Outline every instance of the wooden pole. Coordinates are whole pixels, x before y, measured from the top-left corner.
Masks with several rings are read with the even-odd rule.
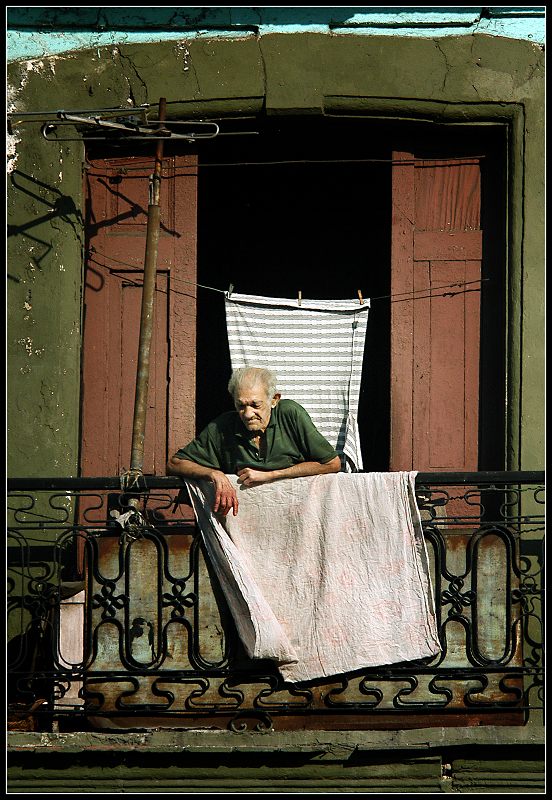
[[[139,472],[143,470],[145,432],[148,397],[149,375],[151,344],[153,331],[155,290],[160,224],[160,207],[159,203],[164,139],[158,139],[156,150],[154,172],[150,180],[150,192],[148,212],[143,287],[140,326],[140,334],[137,367],[130,470]],[[159,98],[159,119],[162,124],[165,120],[166,108],[166,98]]]

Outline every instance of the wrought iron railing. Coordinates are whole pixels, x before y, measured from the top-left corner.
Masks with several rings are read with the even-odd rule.
[[[296,685],[284,684],[273,663],[247,660],[204,550],[180,479],[145,477],[129,493],[116,478],[8,479],[8,694],[10,727],[30,730],[154,727],[221,727],[235,730],[285,728],[354,729],[486,724],[521,725],[543,709],[543,623],[544,473],[538,472],[418,473],[416,487],[430,563],[442,653],[434,659],[373,668]],[[142,525],[124,525],[125,514],[140,509]]]

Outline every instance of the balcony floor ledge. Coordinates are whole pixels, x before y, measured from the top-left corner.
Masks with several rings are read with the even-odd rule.
[[[122,733],[104,732],[7,732],[7,752],[25,752],[74,753],[108,751],[213,753],[250,752],[312,753],[313,757],[346,760],[352,752],[413,749],[419,754],[434,749],[471,746],[544,745],[544,728],[536,725],[522,726],[443,727],[405,730],[377,731],[271,731],[266,733],[187,729],[132,731]]]

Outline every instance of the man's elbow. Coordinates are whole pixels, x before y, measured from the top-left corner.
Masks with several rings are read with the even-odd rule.
[[[166,465],[166,470],[167,474],[171,475],[178,474],[179,471],[178,468],[182,460],[175,457],[176,456],[171,456],[168,461]]]
[[[328,473],[338,473],[341,469],[341,461],[338,455],[336,457],[327,463]]]

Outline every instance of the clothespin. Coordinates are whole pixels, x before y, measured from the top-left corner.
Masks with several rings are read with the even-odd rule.
[[[298,290],[298,304],[299,308],[301,306],[302,294],[301,290]]]
[[[357,291],[360,303],[361,306],[362,304],[363,306],[364,302],[361,290],[359,288]]]

